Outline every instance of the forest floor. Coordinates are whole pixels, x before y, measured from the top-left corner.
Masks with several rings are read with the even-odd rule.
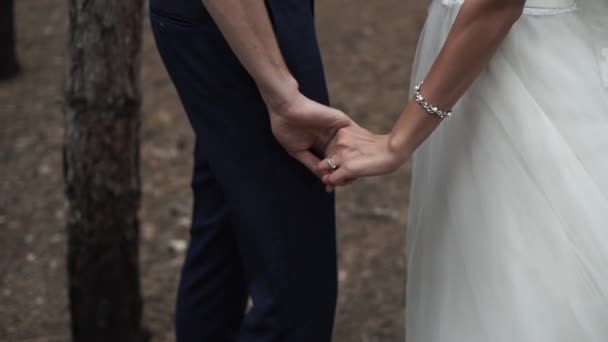
[[[65,201],[63,193],[61,155],[63,117],[61,103],[67,41],[67,1],[53,0],[15,0],[18,37],[18,52],[24,72],[16,80],[0,83],[0,276],[0,342],[52,342],[69,341],[69,320],[65,281]],[[158,56],[146,21],[143,54],[142,82],[144,101],[142,116],[142,157],[143,201],[140,215],[142,235],[141,266],[146,325],[157,342],[173,341],[172,320],[176,283],[183,256],[176,246],[186,240],[190,217],[191,195],[189,185],[192,166],[191,155],[193,135],[176,95]],[[339,191],[337,204],[340,274],[340,293],[335,332],[335,342],[401,342],[404,336],[405,230],[409,177],[409,166],[392,176],[360,180],[352,187]],[[379,132],[387,132],[407,100],[410,68],[419,31],[424,19],[426,0],[324,0],[317,3],[319,35],[327,71],[333,105],[347,112],[362,125]]]

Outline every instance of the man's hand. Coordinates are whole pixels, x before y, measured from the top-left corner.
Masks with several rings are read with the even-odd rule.
[[[320,160],[319,155],[324,156],[325,149],[338,130],[353,124],[352,120],[345,114],[339,110],[328,107],[311,100],[298,93],[288,101],[276,106],[269,106],[273,134],[277,140],[289,154],[299,161],[315,174],[321,178],[323,174],[318,167]]]
[[[321,155],[326,146],[338,129],[348,126],[353,122],[344,113],[312,101],[300,93],[297,82],[290,73],[279,48],[264,1],[222,0],[203,0],[203,3],[211,15],[239,60],[255,81],[269,110],[274,135],[287,152],[302,163],[321,178],[317,165],[320,159],[312,152],[315,151]]]

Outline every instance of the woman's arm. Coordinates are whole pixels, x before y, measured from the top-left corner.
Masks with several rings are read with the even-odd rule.
[[[424,81],[422,93],[426,100],[438,108],[447,110],[454,106],[486,66],[514,24],[522,14],[526,0],[466,0],[460,10],[444,45]],[[441,119],[426,112],[413,98],[407,105],[389,135],[374,135],[358,127],[348,127],[339,132],[328,150],[334,162],[340,166],[338,170],[324,177],[324,181],[332,187],[347,184],[349,180],[364,176],[371,176],[393,172],[408,159],[416,148],[422,144],[440,123]],[[318,165],[323,172],[330,172],[329,162],[325,160]]]

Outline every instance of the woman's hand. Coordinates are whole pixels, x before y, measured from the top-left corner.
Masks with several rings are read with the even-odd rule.
[[[321,172],[325,174],[322,179],[331,192],[335,187],[347,185],[356,179],[361,177],[382,175],[394,172],[410,157],[409,153],[392,149],[390,143],[391,135],[378,135],[356,125],[340,129],[326,151],[328,158],[323,160],[318,166]]]

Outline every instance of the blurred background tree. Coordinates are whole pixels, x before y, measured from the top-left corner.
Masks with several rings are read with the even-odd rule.
[[[6,79],[14,77],[19,72],[19,66],[16,59],[15,38],[13,0],[0,0],[0,79]]]
[[[67,75],[65,92],[64,181],[69,207],[67,216],[69,293],[72,333],[74,342],[130,342],[148,340],[142,325],[142,302],[138,264],[139,222],[137,214],[140,205],[139,138],[141,96],[139,88],[140,52],[142,32],[142,0],[69,0],[69,29]]]

